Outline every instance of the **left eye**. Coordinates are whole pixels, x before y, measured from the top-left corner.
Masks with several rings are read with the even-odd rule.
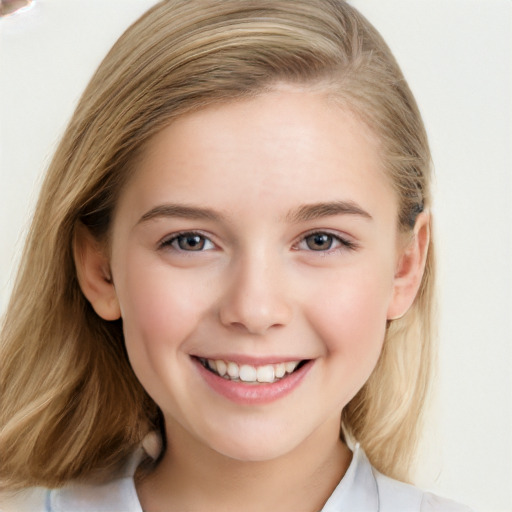
[[[324,232],[317,232],[306,236],[299,242],[298,247],[300,249],[320,252],[327,251],[341,247],[351,248],[352,244],[338,236]]]
[[[315,251],[322,251],[331,249],[334,242],[334,236],[324,233],[316,233],[311,235],[310,235],[305,238],[305,242],[308,248]]]
[[[213,249],[215,245],[206,237],[197,233],[182,233],[164,241],[161,245],[165,246],[169,246],[178,251],[198,252]]]

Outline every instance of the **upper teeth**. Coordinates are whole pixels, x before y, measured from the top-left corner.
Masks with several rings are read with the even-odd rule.
[[[286,373],[291,373],[299,366],[300,361],[293,361],[275,364],[269,364],[261,366],[256,366],[245,364],[240,365],[234,362],[230,361],[206,359],[201,359],[202,362],[219,375],[230,380],[239,380],[245,382],[271,383],[284,377]]]

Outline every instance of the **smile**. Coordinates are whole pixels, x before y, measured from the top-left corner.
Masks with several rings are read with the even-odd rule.
[[[192,356],[192,360],[203,381],[211,390],[229,400],[240,405],[247,406],[260,405],[270,403],[285,397],[299,387],[315,364],[315,359],[298,360],[300,359],[277,362],[262,361],[258,365],[258,361],[240,360],[236,362],[229,358],[215,358],[211,359],[198,356]]]
[[[238,363],[231,361],[207,359],[198,357],[198,360],[204,368],[219,376],[231,381],[257,384],[258,383],[274,383],[286,377],[294,372],[307,362],[306,360],[302,361],[291,361],[274,364],[269,364],[258,366],[246,364],[239,365]]]

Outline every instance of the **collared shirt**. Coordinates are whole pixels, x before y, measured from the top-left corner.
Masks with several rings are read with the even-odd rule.
[[[472,512],[468,508],[430,493],[424,492],[413,486],[388,478],[373,468],[361,448],[356,445],[351,463],[344,476],[320,512]],[[102,485],[70,484],[60,489],[46,490],[34,490],[32,496],[26,496],[25,505],[18,501],[14,508],[0,508],[1,512],[143,512],[132,476],[127,476]]]

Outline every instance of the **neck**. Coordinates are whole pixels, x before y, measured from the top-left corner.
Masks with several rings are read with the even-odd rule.
[[[138,485],[139,498],[146,512],[201,510],[229,512],[233,511],[258,512],[274,510],[294,512],[301,510],[314,512],[320,510],[348,468],[351,458],[351,453],[338,437],[338,425],[327,425],[290,452],[273,460],[263,461],[241,461],[226,457],[191,439],[187,432],[175,425],[167,431],[168,439],[173,439],[162,460],[154,472]]]

